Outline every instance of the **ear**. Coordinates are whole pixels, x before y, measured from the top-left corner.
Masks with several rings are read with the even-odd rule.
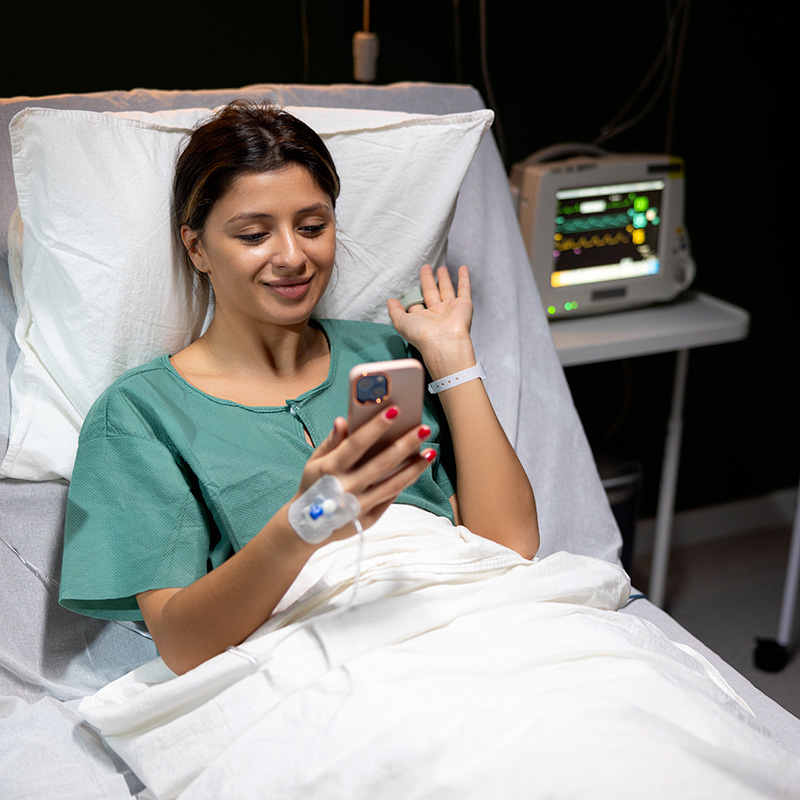
[[[210,274],[210,270],[206,262],[204,251],[199,234],[188,226],[184,224],[181,228],[181,238],[184,246],[194,266],[198,271],[206,274]]]

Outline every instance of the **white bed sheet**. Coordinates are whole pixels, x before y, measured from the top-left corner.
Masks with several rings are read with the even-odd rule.
[[[542,315],[533,315],[535,290],[511,204],[506,177],[491,137],[485,137],[462,189],[449,243],[448,264],[470,263],[478,306],[474,327],[485,365],[493,365],[488,386],[501,418],[535,484],[543,533],[543,556],[565,550],[615,561],[620,540]],[[124,800],[137,792],[138,780],[90,735],[76,714],[78,699],[153,656],[152,644],[119,626],[72,615],[57,606],[56,598],[7,548],[0,546],[0,695],[0,726],[0,797],[57,797],[66,800]],[[471,87],[403,84],[384,87],[358,86],[315,87],[274,85],[204,92],[168,92],[148,90],[37,98],[35,106],[122,111],[218,105],[242,93],[272,97],[283,104],[390,109],[419,113],[452,113],[480,108],[484,102]],[[0,481],[0,516],[3,535],[24,557],[58,580],[65,486],[55,482],[35,483],[5,480]],[[639,599],[620,614],[595,609],[585,611],[621,624],[612,630],[649,630],[638,622],[619,623],[620,616],[649,618],[673,640],[691,643],[713,663],[756,712],[761,723],[800,758],[800,721],[768,699],[651,603]],[[18,353],[12,334],[16,313],[7,279],[5,229],[15,205],[8,137],[0,137],[0,368],[0,453],[5,451],[8,432],[8,376]],[[611,738],[598,744],[616,754],[608,767],[620,777],[616,797],[653,795],[635,781],[623,761],[636,758]],[[586,763],[578,742],[567,734],[565,753],[552,767],[566,774]],[[531,745],[517,771],[534,788],[544,755]],[[30,100],[18,98],[0,101],[1,128]],[[228,764],[224,755],[192,789],[201,795]],[[500,783],[485,797],[505,797]],[[421,633],[412,640],[430,643],[434,637]],[[771,796],[769,780],[757,796]],[[422,746],[428,729],[412,745]],[[218,797],[236,796],[233,791],[219,792]],[[723,692],[725,708],[733,701]],[[310,698],[310,688],[296,697]],[[702,685],[714,685],[708,674]]]
[[[534,562],[417,509],[395,505],[365,536],[358,593],[349,609],[357,560],[357,539],[327,546],[311,560],[275,616],[240,648],[262,666],[237,653],[225,653],[178,678],[157,659],[121,678],[83,702],[79,710],[148,787],[142,798],[357,798],[504,798],[728,798],[796,797],[800,786],[800,762],[777,744],[713,666],[693,649],[675,644],[649,623],[617,611],[628,598],[630,584],[622,568],[599,559],[560,552]]]

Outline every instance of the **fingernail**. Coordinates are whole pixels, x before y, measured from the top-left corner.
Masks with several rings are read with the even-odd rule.
[[[385,418],[391,420],[397,417],[398,413],[398,409],[395,407],[390,407],[385,413]]]
[[[422,453],[423,458],[428,462],[432,462],[436,457],[436,450],[430,449]]]
[[[418,435],[421,440],[428,438],[431,434],[431,429],[426,425],[422,425],[418,431]]]

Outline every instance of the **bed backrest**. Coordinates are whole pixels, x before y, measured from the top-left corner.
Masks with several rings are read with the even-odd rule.
[[[487,387],[499,416],[530,477],[536,493],[542,539],[541,556],[563,549],[616,561],[622,542],[580,423],[541,308],[514,211],[507,178],[493,138],[485,134],[463,182],[448,239],[447,264],[453,269],[463,262],[470,266],[476,307],[473,328],[477,349],[488,375]],[[119,626],[75,615],[59,607],[54,587],[60,576],[61,539],[67,487],[65,481],[33,481],[2,479],[0,483],[0,609],[0,692],[34,701],[46,694],[63,700],[88,694],[155,655],[151,642]],[[217,106],[241,95],[270,98],[285,106],[362,108],[434,114],[471,112],[484,106],[473,87],[403,84],[384,87],[356,86],[253,86],[240,89],[194,92],[135,91],[0,100],[0,456],[6,454],[10,421],[9,377],[20,353],[14,334],[17,312],[8,279],[6,227],[17,204],[13,181],[8,123],[19,110],[31,106],[98,111],[138,111]]]
[[[492,137],[485,136],[463,183],[448,243],[448,266],[471,265],[476,306],[474,333],[480,355],[489,376],[488,388],[500,418],[531,477],[537,495],[542,533],[542,554],[567,549],[615,560],[621,542],[544,320],[516,220],[504,169]],[[270,97],[282,105],[363,108],[439,114],[469,111],[484,107],[479,94],[471,87],[424,84],[400,84],[386,87],[258,85],[238,89],[190,92],[143,90],[0,100],[0,454],[7,446],[10,415],[9,377],[19,351],[12,336],[16,310],[8,282],[7,227],[17,203],[14,190],[8,125],[14,114],[28,106],[114,111],[214,107],[238,96]]]

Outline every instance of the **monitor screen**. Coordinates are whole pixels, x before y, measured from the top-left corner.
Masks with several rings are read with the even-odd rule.
[[[683,218],[684,180],[683,161],[669,154],[605,154],[594,156],[581,155],[560,160],[529,158],[512,166],[510,180],[522,234],[541,303],[550,320],[633,309],[675,298],[692,283],[695,271]]]
[[[655,179],[585,187],[566,188],[556,191],[555,229],[553,235],[551,286],[555,287],[578,286],[655,275],[659,272],[658,242],[662,212],[662,196],[665,186],[664,179]]]

